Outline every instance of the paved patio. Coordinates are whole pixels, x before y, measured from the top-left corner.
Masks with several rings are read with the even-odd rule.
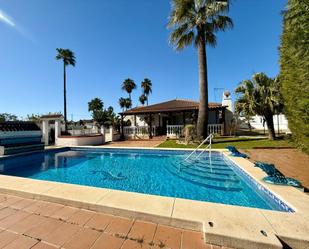
[[[309,189],[309,156],[295,149],[254,149],[244,151],[249,154],[251,161],[262,161],[270,163],[274,163],[279,170],[285,175],[296,179],[302,182],[303,186]]]
[[[43,201],[22,198],[16,196],[0,194],[0,248],[11,249],[52,249],[56,248],[77,249],[158,249],[218,249],[223,247],[206,244],[204,242],[202,233],[189,230],[179,229],[171,227],[139,220],[129,219],[62,205]]]
[[[132,140],[118,141],[112,142],[107,144],[107,146],[120,147],[156,147],[162,143],[166,138],[165,136],[160,136],[156,137],[152,138],[154,139],[142,140]]]

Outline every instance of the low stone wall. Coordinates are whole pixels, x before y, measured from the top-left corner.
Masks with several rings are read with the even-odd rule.
[[[104,143],[104,137],[100,134],[96,135],[82,136],[61,136],[56,139],[56,146],[77,146],[96,145],[100,145]]]

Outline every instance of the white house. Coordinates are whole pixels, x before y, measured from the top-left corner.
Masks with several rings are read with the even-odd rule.
[[[276,132],[280,131],[278,132],[290,133],[290,131],[288,127],[288,121],[283,113],[278,115],[274,115],[273,117],[274,127]],[[252,128],[252,129],[261,130],[268,130],[266,122],[262,116],[256,115],[250,118],[250,124]],[[246,126],[246,128],[248,124],[244,121],[245,119],[244,117],[240,117],[240,120],[242,120],[245,122]]]
[[[130,126],[122,126],[121,130],[125,138],[146,138],[154,136],[159,136],[176,137],[183,133],[184,126],[188,124],[196,124],[198,115],[199,102],[191,100],[179,99],[172,100],[147,106],[141,106],[127,110],[127,111],[120,113],[124,121],[130,121]],[[209,133],[217,133],[223,135],[227,133],[230,122],[233,117],[232,108],[232,102],[230,98],[230,94],[227,92],[222,103],[209,103],[208,109],[209,111],[209,125],[208,127]]]

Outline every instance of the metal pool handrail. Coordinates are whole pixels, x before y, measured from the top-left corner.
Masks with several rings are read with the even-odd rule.
[[[212,142],[213,134],[210,134],[203,142],[199,144],[199,146],[186,157],[185,160],[188,160],[197,150],[209,140],[209,144],[205,149],[200,152],[196,158],[198,158],[205,150],[210,149],[210,153],[211,152],[211,148]]]

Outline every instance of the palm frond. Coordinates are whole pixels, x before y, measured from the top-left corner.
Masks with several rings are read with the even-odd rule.
[[[182,49],[190,45],[194,42],[195,46],[199,46],[200,45],[205,46],[205,42],[214,47],[216,44],[216,40],[215,31],[224,31],[229,28],[233,27],[232,19],[222,14],[228,11],[230,3],[230,0],[172,0],[172,10],[169,19],[168,27],[172,30],[170,37],[170,43],[178,50]]]

